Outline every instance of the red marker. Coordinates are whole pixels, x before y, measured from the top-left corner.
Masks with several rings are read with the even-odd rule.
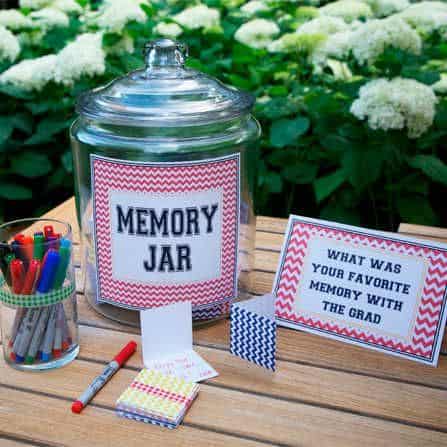
[[[19,244],[23,244],[24,238],[25,238],[24,234],[20,233],[14,236],[14,241],[18,242]]]
[[[13,293],[20,294],[22,290],[25,276],[25,273],[23,261],[18,259],[13,259],[9,265],[10,271],[11,281]]]
[[[33,238],[30,236],[24,236],[21,243],[21,247],[22,251],[29,262],[33,259],[34,243]]]
[[[48,225],[44,226],[44,234],[46,239],[48,240],[49,236],[53,236],[54,234],[54,230],[52,225]]]
[[[26,295],[31,294],[35,291],[35,289],[39,276],[41,264],[39,260],[33,259],[30,263],[24,280],[23,287],[21,293]]]
[[[101,375],[97,376],[80,397],[79,399],[73,402],[71,408],[73,413],[80,413],[82,410],[91,400],[97,393],[110,379],[135,351],[137,346],[136,341],[130,341],[114,358],[105,368]]]

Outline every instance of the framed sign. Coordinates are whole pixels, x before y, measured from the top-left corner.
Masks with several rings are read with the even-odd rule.
[[[297,216],[290,217],[273,290],[276,297],[275,312],[278,324],[326,336],[354,344],[371,348],[431,365],[436,365],[446,321],[447,246],[439,243]]]

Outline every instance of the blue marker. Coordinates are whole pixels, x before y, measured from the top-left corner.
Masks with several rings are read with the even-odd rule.
[[[46,293],[50,291],[53,286],[58,266],[60,260],[60,256],[57,250],[49,249],[46,254],[45,262],[42,268],[42,272],[36,290],[39,293]]]

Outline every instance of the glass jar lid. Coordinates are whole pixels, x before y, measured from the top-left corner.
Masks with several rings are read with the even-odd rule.
[[[119,78],[104,86],[82,94],[77,102],[77,110],[82,116],[105,123],[133,126],[150,126],[165,127],[199,125],[228,120],[249,112],[255,102],[253,96],[222,83],[218,80],[199,72],[183,67],[187,54],[186,45],[167,39],[158,39],[145,45],[145,55],[146,67]]]

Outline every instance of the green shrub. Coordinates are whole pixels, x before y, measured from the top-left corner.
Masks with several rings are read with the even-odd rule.
[[[316,8],[316,1],[306,3],[287,0],[258,0],[242,7],[240,0],[206,0],[192,11],[190,1],[108,0],[104,3],[68,0],[21,0],[22,16],[10,17],[0,11],[0,23],[10,30],[8,38],[0,42],[0,103],[0,215],[4,219],[41,213],[72,194],[72,165],[67,130],[74,117],[74,102],[77,95],[142,65],[141,50],[147,40],[168,33],[189,44],[189,65],[257,95],[255,114],[262,124],[263,133],[255,199],[257,213],[286,217],[291,212],[379,228],[394,229],[400,221],[444,226],[447,218],[442,206],[447,184],[445,141],[447,131],[447,67],[447,5],[440,2],[427,2],[411,5],[405,0],[338,1]],[[20,54],[16,54],[11,34],[20,46]]]

